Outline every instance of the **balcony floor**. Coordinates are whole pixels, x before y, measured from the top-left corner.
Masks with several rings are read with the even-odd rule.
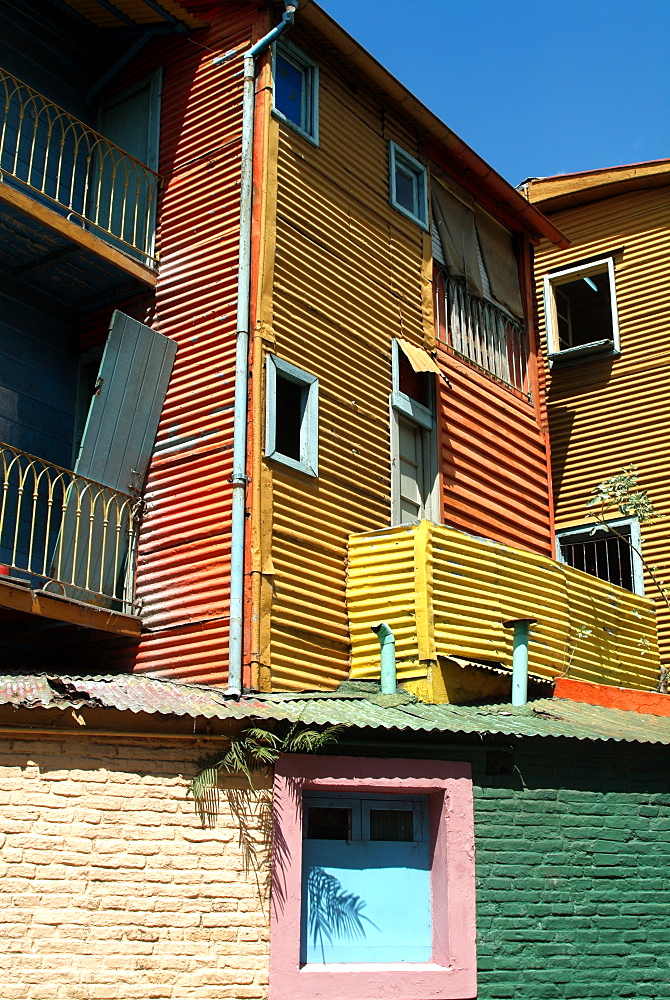
[[[111,299],[154,286],[156,282],[155,272],[97,236],[6,181],[0,180],[0,271],[12,279],[27,282],[33,287],[71,305],[81,308],[100,303],[101,297]]]
[[[4,634],[11,630],[23,636],[28,636],[33,632],[41,631],[51,623],[52,628],[60,624],[138,638],[141,632],[141,622],[139,618],[108,609],[86,604],[41,590],[32,590],[28,587],[0,577],[0,619]]]

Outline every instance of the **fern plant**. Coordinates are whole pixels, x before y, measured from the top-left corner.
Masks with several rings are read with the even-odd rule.
[[[344,727],[338,724],[319,729],[297,722],[291,725],[285,733],[276,732],[260,727],[251,726],[232,738],[224,755],[216,754],[201,758],[197,763],[197,771],[189,785],[187,794],[192,796],[200,813],[211,821],[219,812],[219,782],[222,774],[243,775],[253,789],[253,771],[272,766],[282,753],[315,753],[337,740],[339,733]]]

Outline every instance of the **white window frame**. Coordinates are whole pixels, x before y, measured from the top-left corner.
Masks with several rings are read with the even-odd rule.
[[[602,355],[615,356],[621,354],[617,304],[614,259],[611,255],[597,259],[575,264],[547,274],[544,279],[544,301],[546,321],[548,352],[550,363],[555,359],[566,360],[573,358],[577,361],[587,355]],[[556,297],[555,292],[563,284],[573,281],[577,278],[586,278],[593,274],[608,273],[610,290],[612,339],[600,340],[568,348],[560,348]]]
[[[429,231],[428,222],[428,194],[427,171],[426,167],[390,139],[389,144],[389,196],[390,204],[397,210],[420,226],[424,231]],[[415,199],[416,212],[411,211],[398,202],[396,190],[396,167],[399,167],[412,176],[415,187]]]
[[[265,452],[266,457],[311,477],[318,477],[318,378],[275,356],[268,354],[266,358],[266,419]],[[299,385],[305,391],[305,403],[301,419],[300,436],[300,460],[285,455],[277,449],[276,442],[277,423],[276,419],[277,377],[278,372],[286,379]]]
[[[392,342],[392,391],[389,397],[390,421],[391,499],[391,526],[401,525],[401,504],[399,462],[400,448],[400,418],[405,417],[423,429],[426,460],[424,471],[427,485],[426,495],[422,519],[438,521],[440,508],[439,495],[438,458],[437,452],[436,389],[432,385],[433,401],[430,409],[399,390],[399,353],[401,349],[395,339]]]
[[[315,146],[319,146],[319,65],[287,39],[273,45],[273,114]],[[303,99],[299,123],[294,121],[276,107],[275,90],[277,56],[280,56],[301,73],[304,82],[303,91]]]
[[[633,584],[633,593],[643,597],[645,593],[644,582],[644,568],[640,554],[642,542],[640,524],[636,517],[607,520],[603,523],[619,531],[624,527],[630,530],[632,580]],[[572,528],[555,530],[556,559],[563,564],[567,564],[563,556],[561,542],[574,542],[582,539],[588,540],[595,523],[590,523]]]

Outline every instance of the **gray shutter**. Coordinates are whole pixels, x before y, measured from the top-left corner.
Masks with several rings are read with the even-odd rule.
[[[98,390],[92,400],[75,468],[76,473],[123,492],[139,492],[143,485],[177,348],[175,342],[117,310],[113,315],[98,375]]]
[[[110,491],[139,494],[145,479],[177,346],[173,341],[120,312],[115,310],[100,367],[96,392],[91,403],[72,482],[68,489],[60,532],[53,558],[52,575],[61,582],[60,592],[69,598],[129,611],[132,592],[130,539],[133,527],[131,513],[134,501],[125,501]],[[108,491],[88,486],[88,478],[104,485]]]

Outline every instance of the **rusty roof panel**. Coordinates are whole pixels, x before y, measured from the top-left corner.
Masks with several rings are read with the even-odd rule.
[[[402,692],[394,696],[365,693],[309,693],[302,695],[247,695],[239,701],[225,697],[224,690],[138,675],[76,677],[45,673],[37,675],[0,675],[0,703],[18,708],[83,708],[87,706],[153,714],[239,720],[296,721],[319,725],[340,724],[353,729],[377,729],[440,733],[471,733],[520,737],[547,737],[663,744],[670,745],[670,719],[569,701],[542,699],[519,708],[504,704],[481,706],[423,704]]]

